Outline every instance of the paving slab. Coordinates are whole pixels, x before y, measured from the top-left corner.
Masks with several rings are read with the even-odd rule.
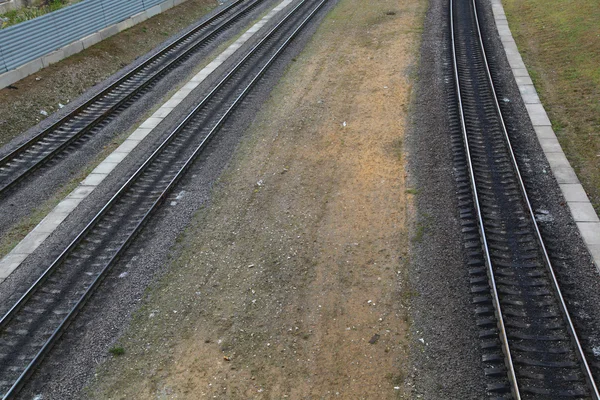
[[[563,152],[561,147],[556,137],[551,137],[549,138],[543,138],[539,139],[539,141],[541,145],[544,152],[549,153],[555,153],[553,152],[561,153]]]
[[[588,201],[588,197],[581,184],[560,184],[561,190],[567,202],[583,202]]]
[[[537,125],[539,126],[534,126],[534,129],[539,140],[540,139],[545,139],[556,138],[556,136],[551,126],[547,126]]]
[[[139,128],[144,129],[153,129],[161,123],[164,117],[157,117],[153,114],[152,116],[143,122],[139,127]]]
[[[518,85],[518,87],[525,104],[539,104],[540,100],[533,84],[520,84],[522,85]]]
[[[566,167],[560,168],[552,168],[552,173],[554,174],[555,178],[559,184],[580,183],[579,180],[574,171],[571,167]]]
[[[118,164],[118,163],[105,162],[101,162],[92,172],[94,174],[107,174],[114,170]],[[89,187],[84,187],[84,189],[89,190]],[[89,194],[89,192],[79,192],[81,193],[85,193]]]
[[[70,198],[80,198],[82,199],[86,197],[94,190],[94,186],[89,186],[79,185],[76,189],[71,192],[67,197]]]
[[[578,222],[600,222],[596,213],[592,205],[587,201],[582,201],[580,202],[568,202],[569,207],[575,221]]]
[[[551,126],[551,123],[542,104],[525,104],[526,107],[533,125],[536,126]]]

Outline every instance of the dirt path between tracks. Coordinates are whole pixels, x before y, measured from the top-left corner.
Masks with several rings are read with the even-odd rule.
[[[87,395],[97,399],[238,398],[306,398],[387,399],[411,397],[407,362],[409,317],[406,307],[409,290],[404,283],[409,254],[410,191],[405,186],[403,139],[411,90],[411,70],[414,66],[425,7],[423,0],[376,1],[341,0],[323,23],[303,53],[292,64],[238,150],[235,160],[216,188],[212,206],[198,212],[191,227],[181,236],[179,252],[168,272],[152,290],[125,337],[111,350],[116,355],[102,367]]]

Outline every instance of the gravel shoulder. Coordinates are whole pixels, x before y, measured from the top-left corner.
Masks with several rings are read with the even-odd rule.
[[[297,56],[242,140],[232,162],[215,187],[211,206],[199,209],[185,233],[180,236],[167,272],[149,292],[131,325],[114,345],[125,352],[104,363],[86,394],[91,398],[193,398],[229,396],[235,398],[410,398],[408,380],[408,326],[406,277],[409,249],[407,221],[409,210],[404,177],[403,139],[411,90],[410,71],[414,64],[425,5],[422,1],[393,1],[368,5],[356,0],[341,0],[326,18],[303,52]]]
[[[410,313],[412,318],[411,341],[411,375],[417,398],[432,399],[484,399],[486,395],[477,328],[472,307],[468,272],[458,211],[456,188],[453,172],[453,158],[448,113],[448,102],[452,97],[449,77],[450,56],[448,0],[431,0],[425,22],[410,128],[407,142],[408,158],[408,181],[414,200],[414,220],[411,244],[411,261],[408,275],[411,289]]]
[[[449,57],[447,1],[432,1],[425,25],[414,112],[409,137],[408,185],[414,188],[415,202],[415,242],[411,265],[410,284],[413,291],[411,306],[413,345],[413,376],[416,395],[429,399],[479,399],[487,397],[476,325],[470,291],[468,269],[465,261],[452,165],[452,152],[446,105],[454,95],[447,88],[452,76],[447,72],[451,62]],[[490,3],[483,1],[478,3],[488,57],[492,67],[498,95],[501,99],[505,120],[532,203],[572,318],[596,375],[598,336],[598,273],[587,252],[540,146],[505,56],[493,19]]]

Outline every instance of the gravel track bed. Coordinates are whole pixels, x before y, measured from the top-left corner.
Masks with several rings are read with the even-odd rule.
[[[485,397],[485,386],[473,307],[470,303],[469,279],[463,257],[462,235],[457,222],[458,215],[444,100],[449,98],[443,89],[444,64],[450,62],[447,38],[447,2],[432,2],[426,22],[423,43],[420,76],[416,98],[413,130],[409,143],[410,177],[416,189],[417,229],[424,229],[423,240],[414,245],[411,284],[415,292],[412,303],[413,331],[414,382],[418,392],[425,398],[445,398],[460,399]],[[597,309],[599,288],[598,273],[582,241],[538,142],[507,61],[496,30],[489,1],[477,3],[483,13],[482,23],[484,39],[498,90],[506,120],[533,206],[540,217],[539,222],[547,240],[550,253],[575,324],[592,365],[598,362],[592,351],[598,346],[600,314]],[[422,337],[427,345],[418,344]]]
[[[101,124],[102,128],[84,143],[66,151],[28,179],[14,191],[4,198],[0,199],[0,206],[11,211],[0,214],[0,234],[5,234],[14,225],[32,213],[42,204],[67,185],[76,176],[87,170],[99,154],[113,148],[123,139],[157,107],[173,93],[174,89],[185,83],[206,61],[208,56],[220,46],[233,38],[245,27],[274,4],[274,0],[266,2],[235,23],[216,40],[197,52],[163,78],[130,106],[108,122]],[[155,49],[101,83],[89,89],[86,93],[23,134],[13,140],[2,149],[2,154],[6,153],[21,143],[32,137],[86,101],[150,57],[188,32],[199,23],[195,24],[170,38]],[[224,7],[220,6],[205,16],[199,22],[209,18]]]
[[[563,294],[589,363],[597,380],[600,373],[598,366],[600,353],[593,350],[600,347],[600,310],[597,306],[600,301],[600,281],[597,268],[593,262],[581,237],[538,141],[507,60],[496,30],[490,3],[486,1],[479,3],[484,40],[499,98],[504,100],[500,102],[504,114],[508,116],[505,120],[525,184]]]
[[[448,1],[431,1],[425,23],[418,81],[413,109],[413,118],[407,144],[409,164],[409,186],[416,189],[415,201],[416,213],[415,229],[412,240],[413,247],[409,279],[413,294],[411,303],[412,329],[412,356],[415,393],[426,399],[480,399],[486,396],[480,359],[481,355],[471,302],[468,271],[461,238],[461,227],[459,223],[455,182],[452,169],[452,157],[446,105],[447,87],[444,78],[446,69],[451,60],[446,51],[449,47]]]
[[[247,100],[232,116],[189,172],[135,242],[114,268],[96,294],[88,303],[80,316],[76,320],[21,393],[20,398],[30,398],[42,392],[44,399],[68,399],[85,398],[81,391],[93,377],[95,368],[109,356],[108,349],[126,328],[132,315],[144,297],[144,292],[164,271],[164,267],[178,250],[176,244],[178,236],[198,209],[209,205],[212,186],[228,164],[234,149],[248,126],[291,60],[297,55],[315,30],[320,20],[334,3],[321,10],[317,15],[274,64]],[[133,171],[136,165],[148,152],[151,145],[150,140],[139,148],[96,190],[96,194],[87,198],[50,239],[49,243],[41,247],[27,262],[27,266],[18,271],[19,275],[35,274],[35,267],[56,254],[71,234],[81,228],[93,210],[110,197],[111,189],[124,180],[127,172]],[[157,131],[166,133],[199,101],[202,93],[217,80],[212,76],[194,91],[169,117]],[[217,71],[223,71],[237,60],[235,54]],[[259,38],[254,38],[243,47],[251,47]],[[265,29],[277,22],[270,21]]]

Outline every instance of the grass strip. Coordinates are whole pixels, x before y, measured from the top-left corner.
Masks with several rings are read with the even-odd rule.
[[[514,37],[540,97],[547,111],[559,141],[566,155],[576,172],[597,212],[600,211],[600,34],[600,8],[596,0],[504,0],[505,11]]]

